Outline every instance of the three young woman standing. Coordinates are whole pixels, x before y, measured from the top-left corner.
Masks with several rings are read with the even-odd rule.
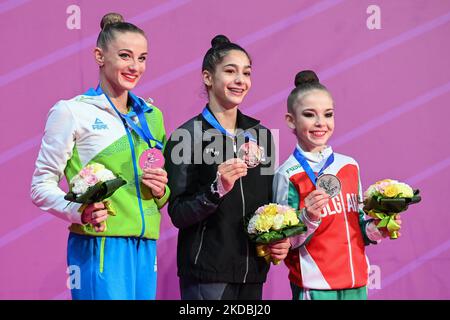
[[[314,190],[314,172],[329,172],[344,181],[342,192],[361,196],[358,165],[353,159],[334,153],[326,144],[334,129],[334,109],[331,95],[313,72],[307,71],[299,74],[295,88],[288,99],[287,124],[295,131],[298,142],[295,153],[278,170],[274,181],[275,151],[270,131],[257,120],[242,113],[240,108],[251,87],[252,62],[246,50],[221,35],[214,37],[203,59],[202,78],[209,98],[201,112],[173,132],[167,143],[161,110],[131,92],[145,71],[147,55],[147,39],[143,31],[117,14],[108,14],[103,17],[94,57],[99,67],[99,85],[72,99],[60,101],[50,110],[32,182],[31,197],[37,206],[71,223],[67,254],[68,265],[80,267],[81,287],[72,288],[72,299],[154,299],[156,295],[156,240],[159,236],[160,210],[169,200],[168,212],[173,224],[179,229],[177,259],[181,298],[193,300],[262,300],[262,291],[269,267],[265,259],[257,256],[255,245],[248,238],[245,225],[258,207],[276,201],[302,210],[301,218],[308,228],[307,234],[271,244],[268,249],[273,259],[283,260],[288,256],[287,262],[294,299],[311,299],[366,298],[367,268],[364,245],[377,242],[387,235],[376,228],[377,221],[365,219],[357,207],[341,216],[329,217],[323,214],[325,206],[332,200],[324,191]],[[110,197],[116,215],[110,217],[103,202],[84,206],[66,201],[58,184],[64,175],[68,181],[90,163],[99,163],[128,182]],[[139,157],[149,150],[164,152],[165,168],[143,168],[139,166]],[[328,243],[331,236],[343,243],[339,248]],[[341,198],[344,207],[349,205]]]

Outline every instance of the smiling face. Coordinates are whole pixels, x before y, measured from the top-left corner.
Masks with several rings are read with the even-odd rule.
[[[203,71],[203,79],[208,91],[209,99],[209,103],[212,104],[218,105],[226,109],[230,109],[240,105],[246,95],[251,87],[251,67],[249,58],[244,52],[237,50],[230,50],[220,63],[216,65],[215,70],[213,74],[206,70]]]
[[[102,83],[117,94],[127,91],[132,90],[136,85],[145,71],[147,54],[147,40],[142,34],[134,32],[116,32],[114,40],[108,43],[107,49],[95,48],[95,58],[100,67],[100,76]]]
[[[333,101],[329,93],[324,90],[314,89],[296,99],[294,104],[293,113],[286,113],[286,120],[289,127],[294,129],[299,143],[303,150],[310,152],[317,152],[326,147],[328,141],[334,130],[334,114]]]

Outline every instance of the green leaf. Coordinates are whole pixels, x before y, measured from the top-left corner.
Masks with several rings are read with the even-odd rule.
[[[404,211],[407,207],[406,200],[405,198],[395,198],[387,199],[389,198],[384,198],[379,200],[379,205],[382,209],[383,212],[396,212],[396,213]]]
[[[305,232],[307,228],[306,227],[306,226],[300,223],[301,224],[299,224],[295,226],[284,229],[282,232],[284,234],[285,238],[297,235]]]
[[[304,233],[306,230],[306,226],[300,222],[299,224],[294,226],[285,228],[281,230],[275,231],[271,231],[263,233],[259,235],[254,235],[250,236],[251,240],[257,243],[265,244],[269,244],[277,241],[285,239],[289,237]]]
[[[414,190],[414,196],[411,198],[390,198],[374,197],[364,200],[364,206],[363,210],[366,212],[373,210],[380,212],[399,213],[407,210],[409,205],[417,203],[421,201],[421,198],[419,194],[419,189]]]

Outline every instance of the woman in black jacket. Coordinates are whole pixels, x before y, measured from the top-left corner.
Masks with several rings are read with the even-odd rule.
[[[179,228],[177,260],[181,294],[181,299],[261,299],[263,286],[269,267],[264,258],[257,257],[255,245],[249,241],[245,228],[246,222],[258,207],[271,202],[274,159],[274,151],[271,133],[256,120],[241,113],[238,108],[251,86],[251,61],[247,52],[238,45],[230,42],[225,36],[219,35],[212,40],[212,46],[207,52],[203,60],[202,75],[208,94],[208,103],[200,114],[179,127],[170,137],[165,150],[166,166],[171,192],[168,211],[174,225]],[[269,246],[272,257],[281,260],[285,258],[290,246],[288,239]]]

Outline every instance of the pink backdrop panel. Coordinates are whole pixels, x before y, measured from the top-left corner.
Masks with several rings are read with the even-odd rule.
[[[206,101],[201,80],[201,62],[214,34],[224,34],[247,49],[253,58],[253,88],[241,108],[245,113],[258,118],[278,135],[279,163],[283,162],[293,149],[295,138],[285,125],[286,99],[293,86],[294,75],[301,69],[314,69],[332,93],[336,104],[336,130],[330,142],[336,152],[350,155],[359,162],[363,187],[387,177],[405,181],[422,190],[423,201],[410,209],[403,219],[402,237],[397,241],[384,240],[381,244],[369,247],[367,251],[372,269],[368,294],[371,299],[450,299],[450,278],[445,275],[450,267],[450,218],[442,202],[450,190],[450,134],[448,102],[450,98],[450,0],[362,0],[242,1],[174,0],[130,1],[6,0],[0,2],[1,29],[0,36],[4,55],[0,62],[1,125],[0,166],[2,181],[0,188],[3,216],[0,226],[0,299],[68,299],[66,264],[67,223],[37,209],[30,201],[30,182],[48,111],[57,100],[70,98],[97,84],[98,73],[92,53],[99,30],[99,20],[106,12],[117,11],[146,31],[149,39],[149,57],[146,74],[134,92],[153,99],[163,112],[168,133],[201,110]],[[158,241],[158,299],[180,299],[176,272],[176,247],[177,233],[164,208],[161,237]],[[264,299],[287,299],[291,298],[286,266],[272,266],[264,291]],[[379,22],[377,28],[370,27],[373,21]]]

